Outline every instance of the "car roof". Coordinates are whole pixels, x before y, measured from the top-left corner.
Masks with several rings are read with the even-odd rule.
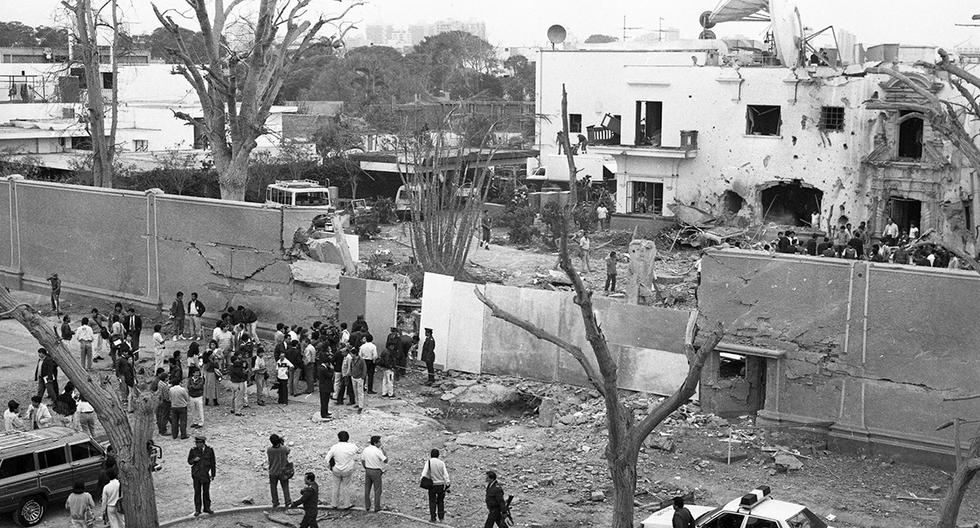
[[[789,519],[804,509],[803,505],[768,498],[755,505],[751,508],[739,508],[741,498],[728,502],[723,508],[724,511],[732,512],[747,513],[751,515],[770,519],[779,520]]]
[[[88,435],[66,427],[50,427],[29,431],[9,431],[0,433],[0,456],[26,448],[33,453],[40,444],[53,444],[76,440],[91,440]]]

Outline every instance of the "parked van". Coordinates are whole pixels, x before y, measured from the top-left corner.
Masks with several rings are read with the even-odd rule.
[[[265,204],[270,205],[280,205],[288,207],[327,209],[333,209],[334,205],[331,201],[329,189],[329,183],[325,186],[313,180],[281,180],[267,186]]]
[[[11,431],[0,433],[0,513],[12,512],[14,521],[21,526],[34,526],[41,522],[50,503],[60,508],[72,490],[74,481],[83,481],[87,491],[94,493],[105,456],[105,449],[87,434],[64,427],[51,427],[30,431]]]

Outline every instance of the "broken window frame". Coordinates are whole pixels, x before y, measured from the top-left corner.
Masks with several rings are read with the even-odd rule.
[[[896,148],[895,154],[898,159],[914,161],[922,159],[925,140],[925,120],[920,116],[905,117],[911,114],[917,114],[919,113],[911,110],[900,110],[899,115]],[[917,148],[912,152],[905,150],[907,147],[903,137],[910,132],[903,132],[903,128],[908,123],[915,121],[919,124],[918,129]]]
[[[730,379],[745,378],[747,366],[747,356],[743,354],[739,354],[728,352],[718,352],[718,379]]]
[[[845,122],[845,107],[841,106],[821,106],[820,119],[818,123],[818,129],[825,131],[843,131]]]
[[[782,123],[781,116],[781,105],[759,105],[747,105],[746,110],[746,130],[745,135],[756,137],[781,137],[781,127]],[[765,132],[760,128],[762,125],[759,118],[769,116],[771,112],[776,112],[775,128],[771,129],[767,128]]]

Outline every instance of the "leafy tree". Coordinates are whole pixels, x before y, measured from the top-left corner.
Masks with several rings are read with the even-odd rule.
[[[37,45],[35,29],[18,21],[11,21],[9,22],[0,22],[0,46],[4,47],[23,46],[33,47]]]
[[[504,93],[508,99],[515,101],[527,101],[533,98],[535,91],[535,67],[533,63],[529,62],[527,58],[522,55],[515,55],[508,58],[504,63],[504,67],[510,72],[510,76],[503,80],[503,85]]]
[[[169,31],[163,27],[155,28],[147,38],[151,55],[155,59],[163,60],[168,63],[174,64],[181,63],[175,52],[178,48],[178,39]],[[203,61],[206,56],[206,47],[204,39],[200,32],[196,32],[182,27],[178,29],[180,37],[190,56],[198,61]]]
[[[480,90],[480,74],[493,74],[498,64],[493,46],[484,40],[467,32],[459,31],[451,31],[428,37],[415,46],[411,55],[426,67],[427,77],[427,86],[432,94],[449,94],[453,87],[454,96],[464,98],[477,94]]]
[[[335,65],[340,60],[331,49],[316,48],[298,62],[284,83],[277,102],[304,100],[344,100],[331,97],[323,97],[311,96],[307,92],[319,86],[321,82],[329,82]]]
[[[413,64],[394,48],[382,46],[366,46],[352,49],[342,58],[328,63],[315,79],[310,87],[303,94],[303,98],[309,100],[342,100],[351,111],[362,111],[366,106],[379,103],[406,102],[413,100],[416,95],[425,91],[425,78],[413,69]]]
[[[591,34],[583,43],[590,44],[597,44],[610,43],[619,41],[619,38],[607,35],[601,34]]]
[[[341,117],[336,121],[329,121],[318,129],[313,135],[317,152],[325,162],[330,162],[340,169],[339,173],[342,180],[334,183],[349,185],[351,190],[351,198],[357,198],[357,186],[368,174],[361,169],[358,163],[350,160],[348,156],[352,151],[363,150],[363,142],[362,137],[366,133],[368,126],[362,119]]]
[[[57,49],[65,49],[68,45],[68,32],[65,28],[50,27],[42,25],[35,28],[35,36],[37,41],[37,45],[41,47]]]
[[[249,158],[257,145],[257,139],[266,132],[265,124],[283,85],[295,65],[316,46],[339,47],[347,29],[339,29],[337,34],[321,40],[319,35],[324,26],[340,24],[348,12],[361,3],[350,4],[339,15],[310,21],[307,12],[312,0],[260,0],[256,7],[255,22],[247,25],[249,35],[232,46],[227,35],[230,21],[235,19],[243,0],[231,0],[225,8],[224,0],[213,0],[213,9],[209,9],[204,0],[185,0],[193,10],[198,28],[204,37],[205,59],[199,60],[183,39],[179,26],[173,17],[160,11],[154,3],[153,8],[157,18],[178,44],[172,52],[179,60],[179,71],[196,91],[202,107],[204,126],[219,179],[222,199],[244,200],[249,179]],[[195,121],[191,115],[181,114],[181,118],[191,122]]]

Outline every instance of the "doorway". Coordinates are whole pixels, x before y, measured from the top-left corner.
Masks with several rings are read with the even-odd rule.
[[[636,101],[636,126],[635,145],[641,145],[660,146],[662,134],[663,102],[658,101]]]
[[[921,201],[897,197],[890,197],[888,205],[888,215],[899,227],[902,232],[908,233],[911,226],[921,227]]]
[[[923,134],[924,124],[922,119],[917,117],[911,117],[906,119],[899,124],[898,145],[898,158],[921,159],[923,147]],[[913,112],[911,111],[901,111],[899,116],[903,117]]]
[[[632,184],[632,198],[630,205],[632,209],[628,212],[641,214],[650,213],[658,215],[663,215],[664,195],[664,188],[663,183],[655,182],[649,182],[635,181],[630,183]]]
[[[804,227],[810,225],[813,214],[820,214],[823,193],[819,190],[803,184],[798,180],[777,184],[763,190],[761,194],[761,203],[763,214],[762,222],[772,222],[779,224]]]

